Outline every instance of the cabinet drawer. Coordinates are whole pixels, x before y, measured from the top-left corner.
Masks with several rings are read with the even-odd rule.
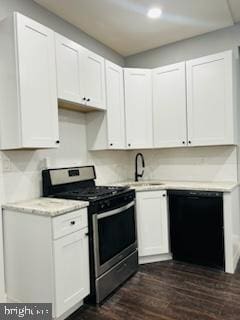
[[[56,239],[76,231],[87,227],[88,225],[87,212],[87,208],[83,208],[85,209],[78,210],[53,218],[52,224],[53,230],[53,238]]]

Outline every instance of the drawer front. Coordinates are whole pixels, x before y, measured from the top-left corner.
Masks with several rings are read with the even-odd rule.
[[[84,209],[77,210],[57,217],[52,219],[53,233],[53,238],[55,239],[59,238],[76,231],[88,227],[87,208],[82,208]]]

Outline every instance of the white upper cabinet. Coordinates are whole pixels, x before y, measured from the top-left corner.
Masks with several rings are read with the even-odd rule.
[[[58,97],[60,100],[60,106],[71,108],[71,104],[76,106],[73,108],[77,109],[76,104],[89,108],[106,109],[105,77],[104,58],[84,48],[78,44],[58,34],[55,34],[56,48],[57,71],[58,87]],[[65,103],[70,101],[70,104]],[[79,110],[82,110],[79,105]]]
[[[153,117],[154,139],[154,147],[172,147],[183,146],[187,144],[186,106],[186,81],[185,62],[175,64],[154,69],[153,72]]]
[[[233,144],[236,142],[235,137],[235,130],[236,128],[234,124],[235,100],[234,96],[233,57],[232,50],[221,53],[193,60],[187,62],[187,103],[188,125],[188,136],[189,144],[194,146],[207,145],[216,145]]]
[[[169,251],[168,219],[167,198],[166,191],[147,191],[145,192],[137,192],[136,197],[137,222],[137,226],[139,247],[139,257],[154,256],[168,253]]]
[[[54,49],[54,35],[53,31],[42,25],[18,13],[14,13],[14,15],[3,21],[0,25],[0,34],[1,48],[0,52],[1,68],[0,76],[1,82],[0,96],[1,114],[1,148],[6,149],[29,148],[49,148],[58,146],[58,124],[57,103],[56,80],[55,47]]]
[[[107,116],[108,132],[109,148],[125,148],[125,123],[124,100],[124,94],[123,73],[123,69],[120,67],[106,60],[106,82],[107,104]]]
[[[83,77],[82,72],[82,59],[83,49],[80,45],[58,34],[55,34],[56,46],[57,75],[58,91],[58,97],[60,100],[72,102],[80,104],[84,102],[83,99],[84,96],[83,91],[83,86],[82,81]]]
[[[85,49],[83,55],[83,75],[84,79],[83,84],[84,99],[86,99],[87,105],[101,109],[106,109],[105,75],[105,71],[104,58],[90,51]]]
[[[134,69],[124,69],[125,85],[125,101],[126,123],[126,130],[127,148],[151,148],[153,143],[152,120],[152,83],[151,70],[147,69]]]
[[[87,126],[88,146],[90,150],[111,149],[120,149],[159,148],[187,146],[233,145],[238,143],[237,112],[237,73],[239,73],[238,62],[234,57],[232,50],[180,63],[151,70],[147,69],[129,68],[123,69],[81,46],[33,20],[17,13],[0,22],[0,40],[1,44],[0,59],[0,149],[49,148],[59,147],[58,116],[58,103],[62,107],[84,111],[95,111],[87,114]]]
[[[87,129],[88,149],[91,150],[116,149],[125,149],[125,123],[124,100],[123,69],[119,66],[109,61],[105,61],[106,87],[106,94],[107,112],[92,112],[88,113],[86,117],[87,121]]]

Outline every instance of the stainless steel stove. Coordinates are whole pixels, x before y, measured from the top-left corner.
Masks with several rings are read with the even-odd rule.
[[[91,293],[86,301],[100,305],[113,291],[133,274],[137,271],[138,263],[138,257],[135,216],[135,191],[126,187],[108,186],[96,186],[95,181],[96,175],[94,166],[79,167],[58,169],[50,169],[42,171],[43,183],[43,195],[47,197],[52,197],[68,199],[89,201],[88,213],[89,231],[90,273]]]

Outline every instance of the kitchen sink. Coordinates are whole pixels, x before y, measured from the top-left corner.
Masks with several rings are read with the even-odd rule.
[[[139,181],[141,182],[131,182],[127,184],[127,186],[132,187],[142,187],[155,186],[159,186],[163,185],[163,183],[153,182],[145,182]]]

